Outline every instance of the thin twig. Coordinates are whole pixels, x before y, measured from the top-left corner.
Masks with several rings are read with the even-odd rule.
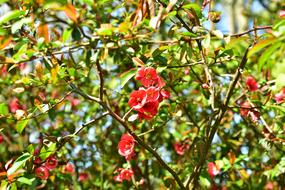
[[[104,88],[104,81],[103,76],[104,78],[103,73],[103,71],[99,62],[99,59],[97,59],[96,62],[97,72],[98,70],[100,84],[99,95],[100,100],[103,102]]]
[[[93,124],[96,123],[96,122],[104,117],[109,114],[108,112],[104,112],[103,114],[98,117],[95,118],[83,124],[82,125],[79,129],[74,132],[73,135],[78,135],[84,128]]]

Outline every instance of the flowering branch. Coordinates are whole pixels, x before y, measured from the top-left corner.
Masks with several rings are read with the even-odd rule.
[[[70,83],[71,88],[77,93],[83,97],[89,100],[94,101],[98,103],[106,110],[107,110],[110,116],[123,126],[128,133],[133,136],[137,143],[147,150],[149,152],[155,157],[162,167],[166,169],[174,178],[175,180],[178,184],[180,188],[181,189],[185,189],[185,188],[182,182],[176,172],[171,168],[165,162],[157,152],[150,146],[143,141],[139,136],[134,133],[125,121],[110,108],[107,104],[96,97],[94,97],[85,93],[76,87],[74,84]]]

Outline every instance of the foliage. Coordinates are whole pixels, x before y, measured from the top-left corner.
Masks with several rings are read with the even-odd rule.
[[[164,1],[142,0],[138,1],[82,0],[75,1],[63,0],[38,0],[12,1],[0,0],[0,164],[1,189],[33,189],[37,188],[56,189],[206,189],[214,188],[241,189],[285,188],[284,144],[285,60],[285,17],[281,2],[275,1],[267,4],[262,1],[250,1],[252,6],[247,6],[244,11],[249,27],[241,32],[229,33],[224,31],[225,25],[219,24],[225,19],[226,9],[225,1]],[[259,2],[263,7],[259,13],[250,11]]]

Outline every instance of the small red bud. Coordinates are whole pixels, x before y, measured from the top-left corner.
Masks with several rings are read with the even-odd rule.
[[[209,85],[207,83],[203,83],[202,86],[202,88],[207,89],[209,89]]]

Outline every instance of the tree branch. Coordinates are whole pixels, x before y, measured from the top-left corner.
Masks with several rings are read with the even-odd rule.
[[[237,69],[234,77],[233,80],[230,85],[226,94],[226,96],[222,106],[220,107],[215,121],[213,125],[208,127],[212,128],[211,129],[209,133],[208,135],[207,133],[207,139],[204,150],[205,150],[201,157],[200,161],[199,162],[194,169],[194,170],[188,179],[186,183],[186,188],[190,187],[194,189],[197,188],[198,179],[200,175],[203,166],[206,160],[206,156],[211,146],[212,141],[215,134],[216,133],[222,119],[228,107],[228,104],[233,93],[235,87],[241,75],[241,73],[245,66],[247,62],[247,55],[249,48],[247,48],[242,59],[240,64]]]

